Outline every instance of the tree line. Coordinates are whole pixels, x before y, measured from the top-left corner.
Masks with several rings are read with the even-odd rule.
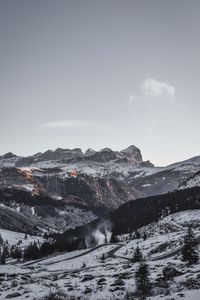
[[[110,217],[113,227],[114,234],[118,235],[126,233],[131,232],[141,227],[157,221],[164,216],[175,213],[181,211],[193,209],[200,209],[200,187],[196,187],[188,189],[173,191],[166,194],[153,196],[145,198],[140,198],[126,203],[121,206],[115,211],[111,212]]]

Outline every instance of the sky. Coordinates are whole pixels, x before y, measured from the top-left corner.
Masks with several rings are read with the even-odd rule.
[[[200,155],[200,140],[199,136],[200,122],[200,91],[199,87],[200,71],[200,0],[170,0],[166,1],[154,0],[34,0],[0,0],[0,155],[10,151],[19,155],[31,155],[37,152],[60,147],[65,148],[92,148],[98,150],[107,146],[117,151],[134,144],[141,149],[144,160],[149,160],[157,165],[165,165]]]

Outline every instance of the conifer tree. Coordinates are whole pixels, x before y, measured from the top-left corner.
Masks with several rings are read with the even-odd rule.
[[[134,239],[140,239],[141,236],[139,231],[137,229],[134,234]]]
[[[137,246],[135,250],[133,255],[132,260],[135,264],[135,262],[139,262],[143,261],[144,257],[143,259],[143,255],[138,245]]]
[[[188,229],[187,233],[184,239],[184,244],[182,250],[182,260],[186,262],[188,262],[188,264],[194,264],[198,262],[199,258],[198,250],[196,241],[195,240],[194,234],[192,230],[191,226],[189,226]]]
[[[138,269],[135,274],[136,290],[137,295],[146,296],[150,295],[152,285],[149,278],[149,268],[147,264],[143,262],[141,262],[138,268]]]
[[[101,257],[102,258],[100,258],[103,263],[105,262],[105,254],[103,253]]]
[[[0,233],[0,244],[3,244],[3,239]]]
[[[143,240],[146,240],[147,239],[147,235],[145,231],[143,235]]]
[[[117,243],[118,241],[118,240],[117,236],[112,233],[111,239],[110,242],[113,243]]]
[[[38,247],[35,241],[32,245],[32,243],[29,245],[27,247],[24,251],[24,257],[23,255],[24,260],[28,260],[32,259],[34,260],[39,258],[40,256],[40,252]]]
[[[15,259],[21,259],[22,257],[22,252],[20,248],[16,247],[12,249],[11,248],[10,255],[11,257]]]
[[[0,262],[2,265],[6,263],[7,251],[6,247],[4,246],[2,253],[1,252]]]

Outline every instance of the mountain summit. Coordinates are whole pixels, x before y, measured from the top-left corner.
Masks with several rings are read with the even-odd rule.
[[[131,164],[139,164],[143,161],[140,149],[133,145],[132,145],[127,148],[123,150],[119,151],[115,151],[107,147],[100,150],[96,151],[90,148],[84,153],[80,148],[70,149],[57,148],[56,150],[48,150],[42,153],[40,152],[31,156],[23,157],[18,156],[11,153],[8,153],[0,157],[0,166],[17,166],[15,167],[29,166],[35,164],[37,164],[38,167],[41,162],[45,163],[46,162],[64,163],[69,162],[91,161],[99,163],[118,162],[116,163],[125,162]]]
[[[125,149],[120,151],[120,153],[121,153],[128,156],[128,157],[132,157],[133,158],[137,161],[139,162],[143,161],[142,156],[140,149],[133,145],[129,146],[129,147]]]

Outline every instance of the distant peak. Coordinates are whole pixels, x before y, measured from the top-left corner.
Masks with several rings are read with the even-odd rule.
[[[3,158],[9,159],[7,158],[13,158],[18,156],[12,153],[13,152],[9,152],[5,154],[4,153]]]
[[[88,148],[85,152],[85,156],[88,156],[96,153],[96,151],[94,149],[90,148]]]
[[[111,152],[113,150],[107,147],[102,149],[98,152]]]
[[[133,145],[131,145],[125,149],[124,149],[119,152],[133,153],[136,151],[140,151],[141,150],[137,147]]]
[[[59,148],[58,148],[54,151],[57,152],[81,152],[83,151],[79,148],[69,149]]]
[[[133,145],[130,145],[129,147],[120,151],[120,153],[125,154],[129,156],[133,156],[137,161],[141,161],[143,160],[142,157],[141,152],[139,148]]]

